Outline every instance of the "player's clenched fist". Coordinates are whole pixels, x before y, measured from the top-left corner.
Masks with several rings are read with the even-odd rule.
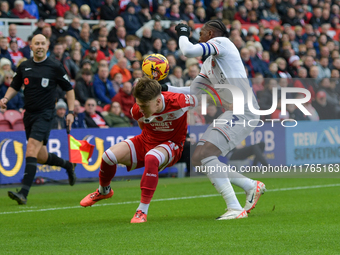
[[[188,25],[180,23],[181,24],[179,24],[175,27],[175,31],[176,30],[179,37],[182,36],[184,36],[189,37],[190,35],[190,27]]]

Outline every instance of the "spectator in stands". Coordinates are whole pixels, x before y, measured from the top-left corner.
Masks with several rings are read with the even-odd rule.
[[[42,34],[46,37],[49,42],[49,51],[52,51],[57,40],[56,36],[53,34],[52,33],[52,29],[50,25],[49,24],[45,24],[45,25],[42,29]],[[49,52],[48,53],[49,55]]]
[[[65,13],[70,10],[70,6],[68,4],[66,0],[57,0],[57,2],[55,8],[57,11],[57,16],[60,17],[64,17]]]
[[[262,91],[264,88],[263,83],[264,85],[264,78],[262,74],[260,73],[256,73],[254,78],[252,80],[252,88],[254,92],[254,93],[256,96],[258,91]]]
[[[57,16],[57,12],[55,8],[51,8],[53,7],[45,0],[35,0],[36,3],[38,8],[39,16],[40,18],[47,19],[55,19]]]
[[[113,0],[105,0],[103,5],[100,8],[100,14],[99,14],[101,19],[104,20],[112,20],[116,18],[118,14],[119,10],[119,6],[115,5]]]
[[[193,20],[196,24],[200,23],[200,22],[194,13],[194,6],[191,4],[187,4],[185,8],[183,13],[181,15],[181,19],[186,21],[188,22],[189,20]]]
[[[142,27],[145,23],[146,23],[151,20],[151,16],[148,5],[145,3],[144,2],[141,6],[141,9],[137,14],[138,19]]]
[[[113,55],[113,52],[108,48],[107,41],[107,37],[103,36],[99,36],[98,39],[100,47],[100,51],[104,53],[105,57],[105,59],[107,62],[111,62],[110,61]]]
[[[296,55],[289,57],[289,62],[288,71],[292,78],[294,78],[298,76],[298,70],[300,66],[300,58]]]
[[[56,115],[53,119],[51,125],[51,129],[64,129],[66,128],[66,124],[65,117],[67,109],[67,104],[61,99],[57,102],[56,107]]]
[[[9,3],[6,1],[1,1],[0,4],[0,13],[1,13],[0,17],[3,18],[17,18],[19,17],[15,15],[10,11],[9,10]]]
[[[129,127],[131,126],[130,119],[123,114],[125,113],[122,112],[120,103],[113,101],[111,105],[110,110],[107,115],[104,116],[105,119],[108,124],[109,127]]]
[[[319,6],[315,6],[313,9],[313,15],[309,22],[313,27],[314,28],[320,27],[322,24],[322,8]]]
[[[67,33],[73,37],[78,41],[80,38],[80,22],[79,18],[73,18],[72,22],[71,23],[68,27]]]
[[[75,100],[74,105],[74,122],[72,124],[72,128],[86,128],[85,119],[85,115],[83,114],[80,115],[80,109],[81,111],[80,102],[77,100]]]
[[[123,85],[123,81],[122,83],[123,77],[121,73],[116,73],[114,76],[112,81],[113,87],[116,93],[118,93],[120,89]]]
[[[31,51],[30,47],[32,39],[33,36],[29,36],[27,40],[27,45],[23,48],[19,49],[23,54],[23,56],[27,59],[29,59],[31,56]]]
[[[190,86],[192,81],[198,76],[200,70],[198,66],[198,65],[195,64],[190,66],[189,65],[187,75],[185,75],[184,80],[185,86]]]
[[[68,75],[71,80],[71,83],[75,83],[76,74],[78,73],[79,69],[79,68],[70,57],[69,54],[64,52],[65,50],[64,46],[60,43],[57,43],[54,47],[53,54],[51,54],[51,57],[55,57],[54,58],[62,63]]]
[[[311,100],[314,100],[315,98],[315,93],[313,88],[309,80],[305,79],[307,78],[307,72],[306,68],[302,67],[301,66],[298,70],[298,74],[297,78],[299,78],[295,80],[293,85],[294,87],[303,88],[309,90],[311,94]]]
[[[332,79],[332,81],[328,78],[323,78],[321,82],[320,83],[320,87],[326,94],[327,100],[327,104],[333,106],[336,116],[337,119],[340,115],[339,116],[340,110],[339,95],[336,90],[336,84]]]
[[[130,80],[132,83],[136,81],[138,79],[143,77],[144,75],[143,76],[143,71],[140,69],[134,69],[132,73],[132,79]]]
[[[127,116],[131,121],[133,119],[130,111],[135,102],[135,99],[132,94],[132,84],[129,82],[124,82],[118,93],[113,97],[111,101],[113,102],[117,102],[121,105],[122,109],[122,111],[126,117]]]
[[[203,24],[207,21],[206,17],[206,13],[204,8],[202,7],[198,7],[200,8],[197,8],[195,12],[196,16],[197,20],[198,18],[199,23]]]
[[[260,72],[258,73],[262,73],[262,71],[259,66],[254,65],[253,61],[251,60],[249,50],[246,48],[242,48],[240,54],[241,58],[245,67],[246,68],[248,69],[249,77],[255,77],[255,73]]]
[[[26,10],[26,11],[37,19],[39,19],[39,13],[37,4],[32,0],[24,0],[24,10]]]
[[[78,115],[81,119],[82,118],[84,117],[85,123],[87,128],[108,128],[108,124],[105,120],[101,113],[98,111],[96,111],[97,104],[95,99],[91,98],[88,98],[86,101],[85,106],[85,110],[83,113],[79,113]]]
[[[67,33],[64,29],[65,24],[64,21],[64,17],[57,17],[55,21],[55,25],[53,26],[52,27],[52,32],[58,40],[59,37],[64,37],[68,34]]]
[[[3,82],[0,86],[0,98],[3,98],[5,95],[7,91],[8,87],[10,87],[10,85],[13,79],[14,72],[11,70],[4,70],[3,73]],[[17,93],[7,104],[7,109],[10,110],[16,110],[20,112],[24,111],[23,110],[24,104],[23,96],[21,93]]]
[[[317,82],[321,81],[324,78],[330,78],[331,76],[331,72],[329,68],[328,69],[329,60],[328,56],[326,57],[321,57],[318,66],[319,70],[318,79],[317,77]]]
[[[152,41],[153,41],[152,37],[152,33],[150,28],[145,27],[143,31],[143,35],[140,42],[139,49],[139,50],[142,55],[143,56],[149,52],[150,51],[152,51]]]
[[[175,29],[175,28],[177,24],[175,22],[171,22],[170,25],[170,27],[169,28],[164,30],[169,36],[170,37],[176,40],[177,42],[178,38],[177,33]],[[143,32],[143,37],[144,35],[144,31]],[[143,29],[145,30],[146,28]]]
[[[271,108],[273,103],[272,97],[273,99],[272,91],[273,87],[278,87],[276,79],[269,78],[271,79],[265,79],[264,88],[264,90],[258,92],[257,96],[259,105],[261,110],[267,110]]]
[[[170,8],[170,13],[168,15],[168,19],[172,21],[179,21],[181,20],[180,15],[179,9],[179,5],[175,3],[173,3]]]
[[[121,16],[117,16],[114,20],[115,26],[113,27],[112,28],[109,33],[108,38],[116,37],[117,33],[118,26],[119,27],[124,27],[124,20]]]
[[[18,46],[16,39],[12,39],[9,44],[9,46],[10,46],[8,50],[10,54],[12,59],[15,66],[17,66],[17,65],[22,58],[24,57],[23,53],[19,51]]]
[[[219,10],[220,12],[220,6],[219,8],[220,2],[219,0],[212,0],[211,2],[210,0],[210,4],[211,5],[207,6],[206,11],[206,19],[209,20],[213,18],[217,18],[218,14]]]
[[[158,4],[157,12],[156,12],[153,14],[152,19],[156,21],[164,20],[168,20],[169,19],[165,16],[166,14],[166,7],[164,5],[160,4],[159,6]]]
[[[113,66],[110,72],[110,76],[113,77],[117,73],[121,73],[123,77],[123,83],[129,81],[131,78],[131,74],[127,67],[127,59],[125,58],[120,58],[117,64]]]
[[[78,40],[82,47],[82,51],[81,49],[82,55],[84,55],[85,51],[89,49],[90,47],[90,31],[88,29],[84,28],[80,31],[80,36],[79,40]]]
[[[126,35],[126,31],[125,27],[119,27],[117,28],[117,32],[116,36],[118,40],[118,49],[121,49],[126,47],[126,43],[125,39]]]
[[[5,37],[0,37],[0,59],[2,59],[4,58],[9,60],[11,64],[11,68],[15,71],[16,69],[9,52],[8,49],[8,45],[7,38]]]
[[[165,55],[166,51],[162,49],[162,42],[160,38],[153,38],[152,43],[152,49],[146,54],[160,54]]]
[[[164,32],[162,28],[161,23],[160,21],[156,21],[155,20],[154,25],[152,32],[152,38],[160,38],[162,42],[162,48],[165,49],[166,49],[167,45],[167,40],[168,42],[169,38],[168,34]],[[177,47],[177,44],[176,45]]]
[[[14,3],[14,8],[11,10],[12,14],[16,16],[21,19],[35,19],[35,17],[25,10],[24,9],[24,1],[20,0],[16,0]]]
[[[184,81],[182,77],[182,68],[180,66],[176,66],[173,70],[173,73],[169,75],[169,78],[171,82],[172,86],[179,87],[183,87],[184,85]]]
[[[250,23],[247,13],[247,9],[243,6],[239,6],[238,13],[237,11],[234,17],[234,20],[238,20],[241,24],[248,24]],[[209,18],[210,17],[206,18],[209,19]]]
[[[81,14],[80,16],[78,5],[74,3],[71,3],[70,8],[70,10],[66,12],[65,13],[64,18],[66,19],[70,19],[77,18],[82,19]]]
[[[236,6],[235,4],[235,0],[226,0],[228,1],[224,1],[223,15],[223,19],[228,20],[229,24],[230,23],[234,20],[235,15],[237,12]],[[203,22],[199,22],[201,23],[205,23],[205,21]]]
[[[334,106],[329,104],[327,101],[327,96],[325,92],[326,91],[321,90],[317,92],[316,96],[316,100],[312,102],[312,105],[316,110],[319,116],[320,120],[329,119],[335,119],[336,117]]]
[[[85,20],[92,20],[93,18],[93,14],[91,13],[91,9],[89,5],[85,4],[84,4],[80,6],[80,14],[82,19]]]
[[[90,46],[89,50],[85,51],[85,56],[86,56],[91,53],[96,54],[96,57],[95,59],[98,63],[101,60],[105,59],[105,56],[103,52],[99,50],[101,49],[100,48],[99,41],[97,40],[93,40],[90,45],[91,47]]]
[[[276,62],[278,66],[278,74],[280,78],[291,78],[291,76],[287,70],[287,63],[285,59],[280,57],[281,58],[276,59],[275,63]]]
[[[109,66],[109,70],[111,70],[113,66],[117,64],[119,60],[120,59],[124,57],[124,51],[121,49],[117,49],[114,53],[114,54],[110,61]]]
[[[125,11],[122,15],[125,24],[126,32],[128,35],[133,34],[137,33],[136,32],[142,25],[138,18],[136,12],[135,14],[135,9],[132,3],[130,2],[127,6]]]
[[[124,49],[124,53],[126,60],[127,58],[127,67],[130,69],[132,69],[132,62],[135,62],[137,60],[135,56],[135,51],[133,47],[129,46],[128,46]]]
[[[19,49],[24,47],[26,46],[26,42],[19,37],[17,37],[17,28],[16,24],[10,24],[8,28],[8,32],[9,36],[7,37],[8,43],[12,40],[16,40],[18,45]]]
[[[113,88],[113,86],[110,80],[108,79],[109,75],[109,71],[107,67],[99,67],[98,69],[98,73],[94,76],[93,83],[94,91],[96,96],[99,100],[101,105],[103,106],[111,103],[111,100],[116,94]]]
[[[169,40],[168,38],[166,45],[166,49],[164,53],[165,56],[170,54],[174,56],[177,60],[178,59],[180,55],[180,51],[178,50],[177,49],[177,41],[175,39],[171,38]]]
[[[81,72],[81,77],[79,77],[76,81],[75,88],[74,86],[75,96],[77,100],[79,100],[80,103],[83,107],[87,98],[95,98],[93,83],[92,81],[93,77],[91,70],[87,69],[82,69]]]
[[[36,25],[37,27],[35,31],[34,29],[33,35],[41,34],[42,33],[42,29],[45,25],[45,19],[40,17],[37,22]]]

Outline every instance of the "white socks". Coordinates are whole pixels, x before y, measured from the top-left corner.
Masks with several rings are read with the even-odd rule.
[[[231,183],[241,188],[246,191],[247,191],[256,187],[257,183],[257,182],[249,178],[248,178],[241,174],[237,172],[232,172],[231,174],[230,172],[228,176]]]
[[[140,203],[139,208],[138,206],[137,211],[140,210],[147,215],[148,213],[148,209],[150,204],[148,204]]]
[[[100,184],[98,190],[100,194],[105,195],[106,195],[110,192],[111,188],[110,185],[105,187],[102,187]]]
[[[225,201],[228,209],[243,210],[236,196],[232,186],[228,178],[228,174],[226,172],[222,172],[212,171],[212,170],[219,169],[226,169],[229,167],[228,166],[221,162],[220,162],[216,156],[212,156],[206,158],[201,161],[202,165],[208,169],[212,169],[211,170],[208,174],[207,175],[211,182],[215,187],[217,191],[221,194]]]

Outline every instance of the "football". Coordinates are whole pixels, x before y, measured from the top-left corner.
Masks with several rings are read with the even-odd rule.
[[[163,79],[168,75],[169,71],[169,63],[167,59],[163,55],[159,54],[152,54],[147,56],[144,60],[142,64],[142,69],[144,74],[150,78],[159,81]]]

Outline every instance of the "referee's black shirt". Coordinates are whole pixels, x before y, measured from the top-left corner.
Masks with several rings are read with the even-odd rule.
[[[65,91],[72,90],[72,86],[69,81],[67,74],[62,64],[51,58],[47,57],[46,59],[40,62],[35,62],[32,58],[20,64],[10,86],[17,91],[19,91],[23,83],[25,85],[24,92],[24,100],[25,104],[24,108],[30,113],[37,112],[41,112],[47,109],[55,109],[55,97],[57,85],[58,85]]]

